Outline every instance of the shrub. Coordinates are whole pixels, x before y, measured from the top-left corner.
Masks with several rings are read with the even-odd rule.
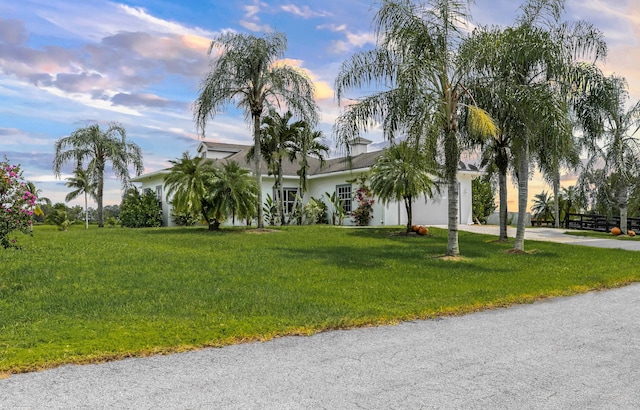
[[[373,205],[375,201],[371,198],[372,194],[370,188],[366,183],[367,175],[363,175],[355,179],[360,185],[355,194],[355,199],[358,204],[357,208],[353,211],[352,211],[350,215],[355,223],[359,226],[367,226],[373,217]]]
[[[25,182],[22,176],[22,172],[19,165],[11,165],[6,158],[0,162],[0,246],[7,248],[16,246],[17,238],[10,239],[10,234],[15,231],[19,231],[30,235],[31,229],[32,217],[36,199],[35,195],[29,191]]]
[[[157,227],[161,226],[162,220],[161,209],[155,193],[149,190],[142,194],[135,188],[127,190],[120,207],[120,213],[119,217],[121,226],[133,228],[148,227]]]

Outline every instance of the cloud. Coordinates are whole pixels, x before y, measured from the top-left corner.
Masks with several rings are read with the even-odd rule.
[[[256,32],[269,32],[273,31],[271,27],[267,24],[261,24],[260,18],[258,15],[263,7],[267,7],[268,5],[258,0],[254,0],[252,4],[243,6],[245,13],[242,20],[239,23],[240,25],[248,30]]]
[[[299,16],[305,19],[316,17],[323,17],[331,15],[331,14],[325,11],[315,11],[311,10],[308,6],[299,7],[293,4],[289,4],[281,6],[281,9],[286,12]]]
[[[111,98],[112,104],[133,107],[169,108],[176,107],[188,109],[186,104],[174,101],[152,94],[144,93],[140,94],[118,93]]]
[[[335,53],[344,53],[352,51],[357,48],[362,48],[368,44],[375,45],[376,41],[374,33],[370,32],[364,32],[354,33],[348,30],[345,24],[338,25],[332,24],[326,24],[317,26],[318,29],[323,30],[328,30],[335,33],[344,33],[345,40],[336,40],[332,42],[331,50]]]

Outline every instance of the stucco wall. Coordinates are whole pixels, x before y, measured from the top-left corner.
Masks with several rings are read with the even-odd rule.
[[[445,225],[448,221],[447,185],[443,185],[440,194],[426,200],[422,197],[416,199],[413,205],[413,223],[428,225]],[[366,170],[358,172],[348,171],[309,177],[307,184],[307,192],[303,199],[303,203],[307,202],[310,197],[321,199],[328,204],[325,193],[333,194],[337,185],[346,184],[348,180],[352,180]],[[369,225],[405,225],[407,221],[407,215],[403,202],[392,202],[384,204],[376,198],[373,207],[373,217]],[[478,173],[459,172],[458,176],[460,185],[459,194],[459,224],[473,224],[472,206],[471,181]],[[135,179],[142,184],[141,189],[148,188],[155,192],[157,186],[162,184],[162,202],[163,226],[176,226],[170,216],[172,207],[166,196],[166,188],[163,183],[164,173],[154,173]],[[273,197],[274,177],[264,175],[262,182],[263,205],[268,194]],[[287,188],[298,188],[298,176],[288,176],[283,179],[283,186]],[[351,218],[348,214],[344,220],[344,225],[355,225]],[[246,225],[246,221],[236,220],[234,225],[239,226]],[[352,183],[352,194],[354,194],[358,187],[357,183]],[[352,201],[352,209],[356,209],[358,201]],[[231,218],[223,224],[232,225]]]

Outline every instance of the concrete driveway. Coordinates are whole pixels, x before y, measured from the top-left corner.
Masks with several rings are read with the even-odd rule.
[[[403,323],[399,325],[328,332],[308,337],[286,337],[263,343],[252,343],[166,356],[130,359],[98,365],[66,366],[46,371],[16,375],[0,381],[0,409],[378,409],[640,409],[640,283],[622,288],[488,311],[464,316]]]
[[[538,227],[528,227],[525,231],[525,240],[548,241],[576,245],[606,248],[622,249],[636,251],[640,251],[640,238],[633,240],[601,239],[596,238],[571,235],[566,234],[566,232],[580,232],[573,230]],[[499,226],[495,225],[460,225],[459,230],[467,231],[477,233],[499,236]],[[509,238],[515,238],[516,232],[516,228],[508,227],[508,234]],[[447,226],[437,226],[447,230]]]

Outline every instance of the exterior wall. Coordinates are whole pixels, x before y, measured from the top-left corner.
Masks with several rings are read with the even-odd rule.
[[[426,200],[422,197],[415,200],[413,204],[413,223],[428,225],[446,225],[448,221],[447,189],[445,184],[440,194]],[[321,199],[328,204],[325,193],[331,194],[336,191],[336,186],[345,184],[367,170],[338,172],[310,177],[307,182],[307,191],[303,199],[303,203],[307,203],[310,197]],[[373,217],[369,225],[406,225],[408,219],[403,201],[393,201],[388,204],[384,204],[378,199],[374,198]],[[473,224],[472,207],[472,197],[471,180],[480,174],[461,171],[458,175],[459,183],[459,224]],[[170,217],[172,207],[166,196],[166,188],[163,181],[166,171],[153,173],[136,178],[135,182],[141,183],[143,190],[148,188],[155,192],[158,185],[162,187],[162,205],[163,226],[176,226]],[[264,205],[268,193],[273,199],[274,177],[264,175],[262,181],[262,201]],[[284,188],[297,188],[299,183],[297,176],[284,176],[283,181]],[[351,217],[347,215],[342,223],[347,226],[355,225]],[[235,226],[246,226],[246,221],[236,219]],[[354,194],[358,187],[357,183],[352,183],[352,194]],[[230,218],[223,225],[229,226],[234,225]],[[352,201],[352,209],[357,208],[357,201]]]
[[[424,196],[415,200],[413,204],[413,224],[420,225],[446,225],[448,222],[448,195],[446,183],[441,186],[441,192],[433,197],[425,200]],[[472,180],[477,174],[458,172],[459,191],[458,212],[459,224],[473,224],[472,205]],[[408,218],[403,202],[401,205],[401,224],[406,225]]]

